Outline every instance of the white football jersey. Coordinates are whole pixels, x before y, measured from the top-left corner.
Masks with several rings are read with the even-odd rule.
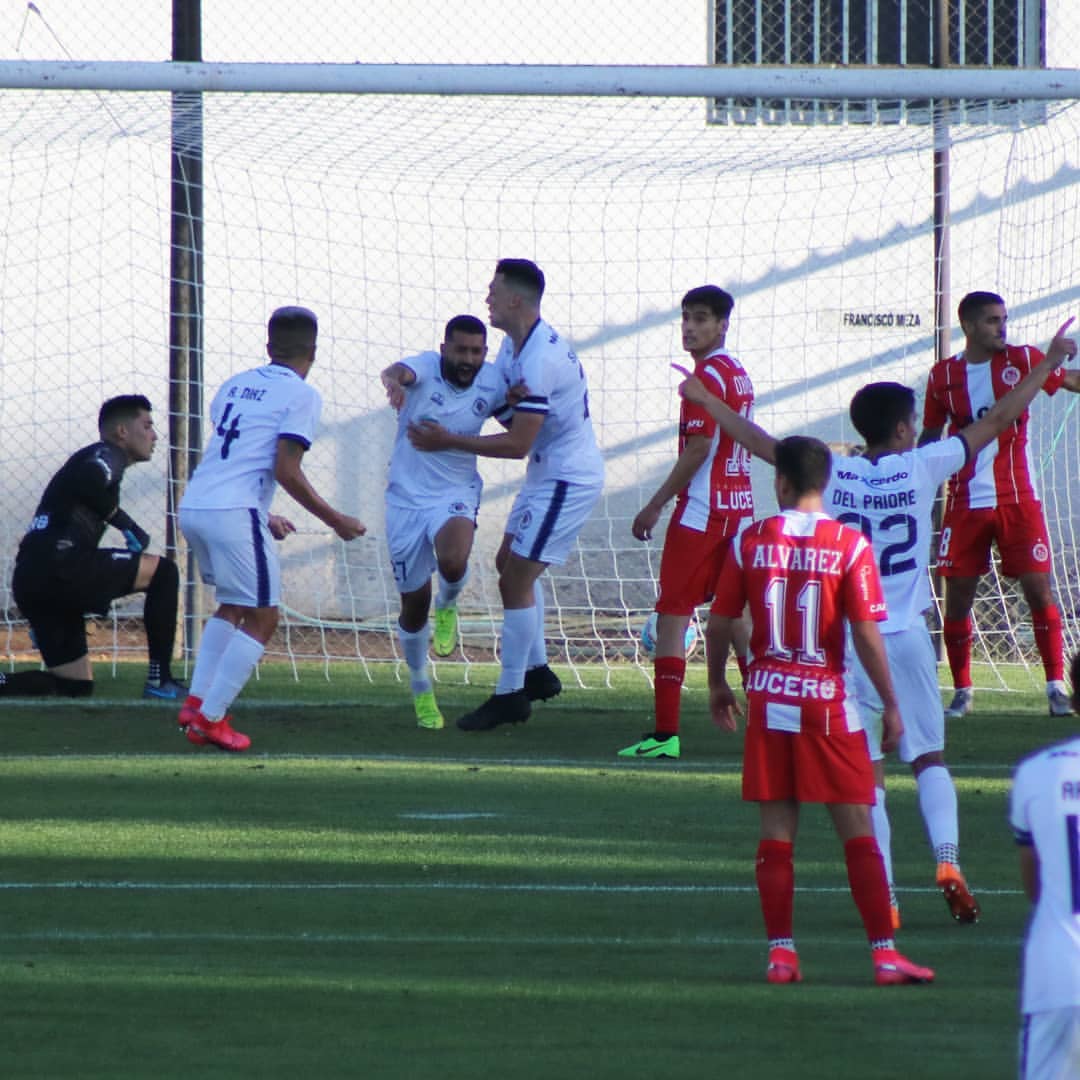
[[[604,468],[589,414],[588,389],[585,373],[573,349],[553,328],[541,319],[533,327],[520,352],[515,357],[513,340],[506,335],[494,364],[507,389],[523,381],[528,386],[529,395],[517,404],[515,411],[542,415],[544,420],[530,453],[526,474],[526,485],[556,480],[593,485],[602,484]],[[500,414],[500,419],[509,419],[509,409]]]
[[[276,488],[274,473],[278,439],[291,438],[307,449],[311,446],[321,411],[321,395],[292,369],[280,364],[268,364],[233,376],[223,384],[213,399],[210,409],[212,432],[181,501],[181,506],[192,509],[252,508],[268,511]]]
[[[483,364],[470,388],[460,388],[442,377],[440,353],[431,351],[400,361],[414,372],[417,380],[405,390],[405,401],[398,415],[397,431],[390,461],[387,495],[388,503],[405,506],[424,505],[452,490],[459,491],[480,483],[475,454],[460,450],[426,452],[415,449],[408,440],[407,430],[410,423],[431,419],[455,434],[477,435],[484,423],[505,402],[502,385],[492,364]]]
[[[938,488],[967,462],[967,445],[957,436],[905,452],[886,455],[875,461],[860,457],[833,457],[831,477],[825,493],[824,510],[836,519],[862,532],[872,544],[887,604],[888,618],[880,627],[883,634],[906,629],[931,605],[932,599],[928,572],[933,508]]]
[[[1080,738],[1043,749],[1022,761],[1015,774],[1010,803],[1010,823],[1019,844],[1033,844],[1039,861],[1040,895],[1033,912],[1025,942],[1021,1010],[1026,1013],[1080,1006]]]

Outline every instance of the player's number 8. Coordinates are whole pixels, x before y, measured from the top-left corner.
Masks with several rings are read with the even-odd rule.
[[[951,527],[946,527],[941,531],[939,546],[939,558],[945,558],[948,554],[951,538]]]

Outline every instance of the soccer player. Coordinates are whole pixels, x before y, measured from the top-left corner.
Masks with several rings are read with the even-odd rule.
[[[120,487],[127,466],[150,460],[157,440],[150,401],[143,395],[123,395],[106,400],[98,412],[99,441],[75,452],[49,481],[16,556],[12,585],[14,600],[28,621],[47,670],[0,674],[0,696],[91,696],[93,677],[87,646],[85,612],[106,615],[113,600],[138,591],[146,594],[143,616],[150,659],[143,697],[174,700],[186,693],[186,688],[172,677],[170,665],[175,640],[179,579],[177,565],[165,557],[146,554],[150,538],[120,507]],[[97,547],[108,525],[122,533],[126,549]]]
[[[1032,614],[1035,640],[1044,665],[1049,715],[1062,716],[1072,712],[1065,686],[1061,619],[1050,584],[1051,560],[1045,518],[1032,475],[1026,413],[1000,435],[996,444],[981,451],[949,484],[936,565],[945,582],[943,635],[955,693],[944,715],[951,720],[970,712],[973,706],[971,655],[973,632],[971,613],[980,576],[989,571],[991,543],[997,544],[1003,574],[1017,579]],[[950,435],[972,423],[1043,358],[1037,347],[1006,344],[1007,311],[1002,297],[990,292],[972,292],[962,299],[957,310],[965,338],[964,352],[934,364],[928,379],[921,444],[937,440],[947,424]],[[1044,389],[1051,395],[1061,388],[1080,393],[1080,370],[1059,371],[1047,379]]]
[[[271,363],[235,375],[224,383],[210,404],[212,435],[180,503],[180,525],[197,559],[202,580],[215,588],[218,607],[203,629],[189,692],[177,720],[191,743],[233,751],[247,750],[252,740],[232,727],[228,709],[250,677],[279,621],[280,566],[273,542],[296,530],[288,520],[268,512],[277,484],[342,539],[349,542],[367,531],[362,522],[331,507],[314,489],[302,468],[303,456],[312,443],[321,410],[321,395],[305,381],[316,358],[317,318],[307,308],[291,306],[276,309],[269,320],[267,350]]]
[[[1080,738],[1074,738],[1032,754],[1021,762],[1014,777],[1010,805],[1010,821],[1018,846],[1022,885],[1034,908],[1025,939],[1021,993],[1022,1022],[1019,1051],[1020,1080],[1045,1080],[1080,1076]],[[1072,660],[1073,709],[1080,712],[1080,653]]]
[[[876,982],[880,985],[933,981],[933,970],[913,964],[895,949],[886,874],[869,815],[874,795],[874,772],[858,711],[845,695],[845,623],[849,627],[853,645],[882,702],[882,744],[890,750],[903,732],[878,623],[885,618],[885,603],[871,548],[861,533],[826,516],[822,501],[830,471],[830,452],[823,442],[804,436],[791,436],[775,444],[775,492],[781,513],[748,525],[732,544],[717,582],[706,633],[711,711],[717,725],[735,730],[734,697],[726,681],[725,662],[736,622],[749,602],[751,623],[742,799],[759,803],[760,825],[756,878],[769,946],[766,980],[777,984],[802,980],[793,934],[794,846],[802,803],[825,803],[844,849],[849,886],[869,939]]]
[[[825,510],[842,522],[858,528],[872,544],[887,603],[887,617],[880,627],[897,693],[902,704],[904,731],[899,743],[899,757],[911,766],[916,781],[920,808],[937,866],[936,879],[954,918],[963,922],[976,922],[980,910],[959,867],[959,831],[956,789],[944,759],[945,723],[937,681],[937,662],[923,614],[932,605],[928,569],[933,506],[939,486],[1020,416],[1048,377],[1076,350],[1076,341],[1064,336],[1071,319],[1060,328],[1045,356],[1014,390],[1000,399],[983,417],[953,437],[915,449],[917,422],[914,390],[893,382],[870,383],[855,394],[850,405],[851,421],[867,446],[862,456],[836,459],[825,495]],[[752,453],[772,463],[777,440],[709,396],[699,379],[686,379],[679,392],[711,410],[720,426]],[[871,814],[892,889],[890,826],[886,810],[883,757],[876,725],[868,727],[871,755],[875,763],[876,799]],[[882,708],[877,693],[856,659],[852,671],[854,695],[865,716],[876,717]],[[893,894],[894,923],[899,924],[899,911]]]
[[[454,449],[489,457],[528,460],[524,483],[511,509],[496,559],[504,616],[501,646],[501,670],[495,693],[474,710],[458,718],[457,727],[467,731],[490,730],[501,724],[523,722],[531,715],[531,701],[550,699],[561,691],[561,682],[546,661],[541,576],[550,564],[562,565],[600,496],[603,482],[603,463],[589,415],[588,390],[584,369],[570,345],[541,316],[540,306],[545,286],[544,272],[531,260],[509,258],[498,261],[487,297],[490,325],[506,333],[494,365],[506,393],[524,384],[524,395],[514,394],[496,418],[508,425],[505,431],[488,435],[459,434],[427,420],[410,426],[409,436],[416,448],[428,451]]]
[[[390,364],[380,375],[391,405],[398,411],[397,432],[391,458],[386,498],[386,529],[392,567],[401,598],[397,635],[409,670],[415,712],[419,727],[436,730],[445,725],[429,678],[427,652],[430,641],[437,656],[450,656],[458,641],[457,599],[465,585],[482,488],[475,455],[458,449],[426,454],[415,449],[407,437],[408,426],[418,419],[432,419],[454,431],[477,435],[486,419],[502,405],[506,396],[492,366],[484,363],[487,352],[486,325],[474,316],[462,314],[449,319],[439,353],[431,351]],[[431,576],[438,572],[433,641],[429,623],[432,595]]]
[[[713,588],[725,555],[741,524],[754,514],[748,453],[720,429],[704,407],[684,398],[680,410],[677,460],[666,479],[636,516],[630,528],[636,540],[649,541],[665,506],[675,497],[676,505],[665,534],[659,576],[654,681],[655,730],[644,734],[641,740],[619,751],[619,755],[646,759],[680,757],[680,703],[686,668],[685,633],[696,608],[712,598]],[[689,290],[682,299],[682,346],[694,360],[694,373],[713,395],[739,414],[750,417],[754,399],[752,383],[741,363],[723,349],[734,303],[732,296],[718,286],[706,285]],[[745,633],[739,633],[735,651],[741,667],[745,668]]]

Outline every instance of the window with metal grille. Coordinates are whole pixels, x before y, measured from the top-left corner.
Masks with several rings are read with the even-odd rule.
[[[711,0],[713,37],[711,44],[713,63],[725,65],[763,65],[923,66],[935,63],[934,0]],[[959,66],[1042,67],[1044,11],[1042,0],[948,0],[950,64]],[[713,101],[711,118],[718,123],[802,123],[852,121],[913,120],[925,115],[927,102],[865,101],[819,102],[784,99],[729,98]]]

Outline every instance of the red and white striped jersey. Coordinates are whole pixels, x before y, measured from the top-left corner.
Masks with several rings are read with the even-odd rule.
[[[731,438],[719,430],[715,421],[704,408],[683,400],[680,411],[678,450],[681,455],[689,437],[702,436],[712,439],[709,454],[678,498],[678,504],[685,503],[680,524],[703,532],[712,518],[753,516],[753,503],[750,473],[750,454]],[[696,363],[694,373],[710,391],[737,412],[750,420],[754,398],[752,382],[740,362],[721,350]]]
[[[762,695],[766,701],[766,726],[772,730],[800,731],[808,727],[827,731],[831,723],[841,723],[849,731],[862,730],[857,710],[845,703],[845,622],[884,621],[886,607],[871,545],[859,532],[822,514],[789,510],[748,525],[732,545],[717,582],[712,612],[736,619],[749,602],[752,627],[750,642],[751,662],[745,686],[749,695]]]
[[[1002,397],[1018,384],[1027,373],[1045,357],[1037,347],[1010,345],[983,363],[967,363],[962,353],[936,363],[929,374],[924,411],[924,429],[947,428],[947,434],[954,434],[981,417]],[[1033,474],[1027,428],[1029,415],[1026,409],[1019,419],[988,445],[954,476],[949,485],[948,509],[976,509],[1032,503],[1038,500]],[[1060,368],[1048,376],[1043,388],[1050,395],[1062,386],[1064,373]]]

